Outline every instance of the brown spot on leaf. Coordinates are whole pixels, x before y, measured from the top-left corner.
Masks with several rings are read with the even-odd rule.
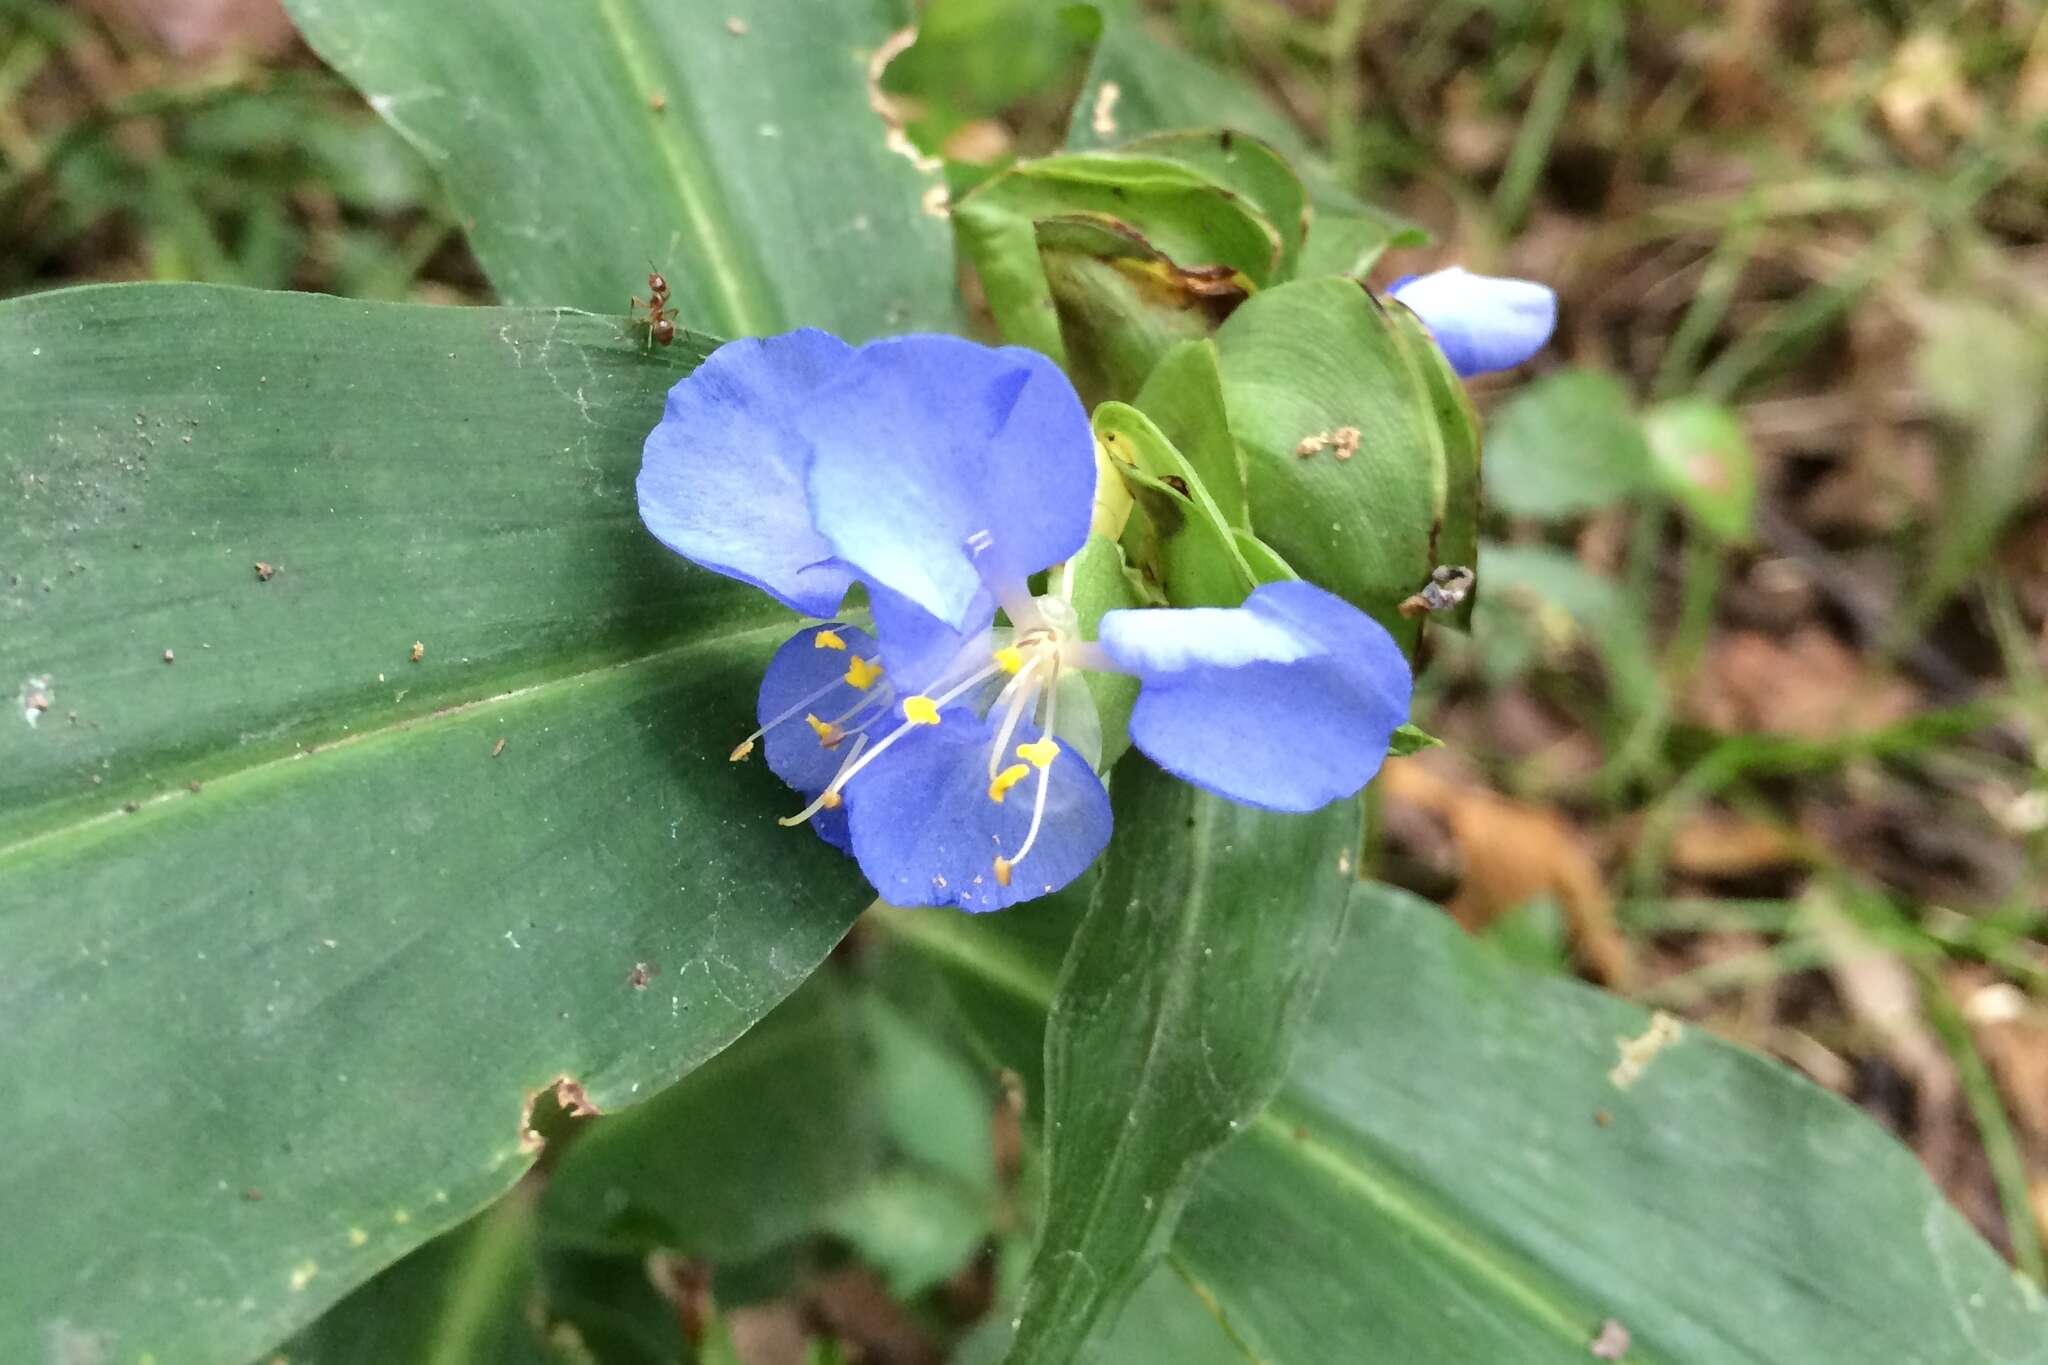
[[[550,1101],[559,1118],[577,1119],[597,1116],[603,1111],[591,1101],[583,1085],[565,1073],[549,1085],[526,1095],[519,1120],[519,1145],[522,1151],[537,1153],[546,1145],[547,1137],[541,1129],[553,1129],[554,1125],[536,1118],[543,1099]]]
[[[1594,1358],[1611,1361],[1618,1361],[1624,1358],[1632,1342],[1631,1335],[1626,1327],[1616,1319],[1609,1318],[1603,1322],[1596,1338],[1589,1345],[1589,1352]]]

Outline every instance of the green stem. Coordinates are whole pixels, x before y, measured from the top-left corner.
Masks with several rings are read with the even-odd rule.
[[[1522,221],[1567,109],[1570,95],[1586,57],[1587,44],[1583,33],[1575,28],[1558,43],[1537,82],[1526,113],[1494,196],[1494,210],[1503,229],[1512,229]]]
[[[2048,1258],[2044,1258],[2041,1230],[2032,1212],[2026,1164],[1994,1080],[1967,1024],[1938,977],[1922,965],[1919,970],[1923,1006],[1930,1022],[1956,1064],[1963,1094],[1986,1154],[2003,1213],[2017,1268],[2039,1285],[2048,1282]]]

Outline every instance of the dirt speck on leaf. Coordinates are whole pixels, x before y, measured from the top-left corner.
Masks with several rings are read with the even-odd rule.
[[[1097,136],[1105,138],[1114,136],[1118,129],[1114,111],[1121,95],[1120,85],[1113,81],[1104,81],[1098,89],[1091,116],[1091,129]]]
[[[1683,1025],[1675,1015],[1659,1010],[1652,1015],[1647,1029],[1640,1037],[1616,1039],[1621,1058],[1608,1074],[1609,1082],[1619,1089],[1627,1089],[1638,1081],[1655,1058],[1682,1038]]]

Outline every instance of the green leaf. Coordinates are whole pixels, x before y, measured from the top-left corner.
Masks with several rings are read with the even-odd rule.
[[[1256,582],[1218,508],[1192,466],[1144,413],[1126,404],[1111,402],[1098,406],[1092,419],[1096,436],[1131,489],[1138,508],[1125,538],[1127,548],[1136,540],[1142,549],[1132,558],[1157,581],[1166,600],[1173,605],[1233,607],[1241,604]]]
[[[2030,300],[2010,299],[1995,304],[1975,301],[1947,302],[1933,309],[1915,367],[1942,420],[1950,456],[1945,469],[1944,504],[1905,616],[1920,622],[1985,563],[2006,525],[2041,491],[2042,451],[2048,436],[2048,320],[2048,311]]]
[[[998,1196],[990,1127],[994,1087],[964,1061],[956,1037],[942,1043],[929,1026],[870,990],[860,1002],[865,1036],[873,1056],[871,1074],[888,1138],[897,1160],[847,1197],[842,1190],[832,1192],[837,1204],[826,1224],[880,1269],[897,1299],[910,1302],[961,1270],[984,1245],[996,1220]]]
[[[1661,693],[1656,657],[1641,614],[1616,583],[1593,572],[1567,551],[1540,544],[1505,545],[1487,541],[1481,548],[1478,576],[1488,587],[1475,615],[1472,636],[1491,679],[1500,684],[1521,675],[1542,656],[1583,636],[1598,649],[1617,697],[1631,715],[1654,703]]]
[[[1725,406],[1703,399],[1677,399],[1655,406],[1644,415],[1643,426],[1654,473],[1668,495],[1686,509],[1710,534],[1723,541],[1746,542],[1752,535],[1757,486],[1756,458],[1736,415]]]
[[[1157,1262],[1201,1163],[1235,1137],[1272,1095],[1343,927],[1359,819],[1355,802],[1339,801],[1312,815],[1283,815],[1240,806],[1199,790],[1142,761],[1122,765],[1114,783],[1116,831],[1090,904],[1059,977],[1046,1034],[1047,1207],[1009,1365],[1059,1365],[1078,1359],[1096,1326],[1110,1322]]]
[[[1217,348],[1212,340],[1205,338],[1181,343],[1163,355],[1132,402],[1183,455],[1214,502],[1223,520],[1233,529],[1249,530],[1243,456],[1229,430]]]
[[[1624,1089],[1611,1079],[1624,1041],[1651,1031],[1643,1010],[1573,981],[1525,972],[1469,939],[1437,909],[1383,887],[1363,888],[1280,1097],[1206,1168],[1174,1238],[1171,1260],[1252,1358],[1276,1365],[1328,1365],[1328,1361],[1513,1361],[1520,1365],[1581,1365],[1608,1318],[1633,1336],[1628,1362],[1882,1360],[2048,1362],[2048,1305],[1974,1234],[1908,1153],[1855,1108],[1770,1060],[1686,1027]],[[944,967],[997,1055],[1029,1077],[1058,951],[1055,922],[887,920],[894,938]]]
[[[41,295],[0,305],[0,353],[7,368],[0,451],[10,489],[0,631],[9,680],[36,678],[48,709],[0,726],[1,1061],[18,1090],[0,1118],[0,1203],[38,1232],[38,1252],[0,1270],[0,1358],[34,1359],[59,1328],[117,1342],[122,1358],[243,1359],[278,1340],[382,1266],[502,1193],[533,1163],[526,1105],[565,1076],[605,1111],[645,1098],[722,1049],[809,974],[867,900],[851,864],[810,836],[774,825],[790,798],[759,765],[731,766],[725,752],[751,727],[759,667],[790,621],[744,586],[690,569],[640,528],[633,493],[641,442],[695,340],[650,357],[618,321],[567,313],[395,306],[201,287],[118,286]]]
[[[408,0],[290,0],[300,30],[440,172],[480,259],[506,302],[624,312],[651,267],[665,273],[684,324],[720,335],[761,335],[810,324],[856,340],[884,332],[957,329],[960,320],[946,226],[920,199],[940,187],[939,168],[887,128],[870,103],[868,65],[904,16],[887,0],[799,6],[768,0],[678,6],[645,0],[488,0],[455,8],[422,8]]]
[[[1119,150],[1125,154],[1157,157],[1191,167],[1251,204],[1278,235],[1281,251],[1270,272],[1270,280],[1283,281],[1294,277],[1307,223],[1308,205],[1302,182],[1291,165],[1272,147],[1254,137],[1227,129],[1196,131],[1172,131],[1156,133],[1127,142]]]
[[[1322,277],[1264,290],[1234,312],[1217,336],[1231,429],[1245,453],[1250,514],[1256,533],[1298,572],[1373,614],[1404,643],[1416,639],[1416,625],[1395,609],[1429,577],[1446,496],[1445,452],[1426,388],[1388,312],[1355,282]],[[1347,428],[1355,429],[1355,453],[1343,459],[1335,439]],[[1306,437],[1326,443],[1308,456],[1297,453]]]
[[[1099,153],[1058,156],[1022,163],[983,182],[954,206],[952,218],[963,253],[972,261],[993,315],[1006,340],[1039,350],[1067,367],[1081,391],[1092,398],[1131,397],[1169,347],[1184,339],[1207,335],[1230,305],[1271,278],[1284,250],[1281,232],[1249,202],[1193,165],[1155,156]]]
[[[1094,639],[1102,616],[1112,610],[1142,607],[1149,604],[1116,542],[1101,534],[1091,534],[1082,551],[1070,561],[1066,572],[1071,576],[1073,606],[1083,638]],[[1091,670],[1081,674],[1095,705],[1102,736],[1102,767],[1105,772],[1130,748],[1129,721],[1139,687],[1135,677],[1107,670]]]
[[[1613,376],[1589,371],[1566,371],[1536,381],[1507,401],[1494,417],[1486,447],[1485,490],[1489,505],[1510,515],[1547,518],[1600,509],[1654,486],[1656,478],[1648,445],[1625,388]]]
[[[528,1310],[540,1297],[536,1216],[530,1191],[522,1189],[507,1196],[464,1226],[430,1242],[368,1282],[287,1345],[282,1355],[297,1365],[387,1365],[391,1362],[417,1362],[421,1365],[467,1365],[472,1362],[512,1365],[575,1365],[588,1358],[575,1351],[567,1332],[551,1340],[545,1323],[535,1323]]]
[[[881,1128],[858,1047],[858,1013],[836,981],[815,978],[732,1046],[677,1084],[623,1114],[596,1119],[550,1173],[544,1204],[548,1239],[604,1249],[646,1251],[660,1247],[724,1263],[760,1256],[816,1228],[823,1209],[879,1169]]]
[[[936,152],[954,131],[973,120],[995,118],[1020,102],[1050,95],[1066,78],[1077,77],[1100,23],[1086,5],[1045,4],[1042,0],[927,0],[918,9],[916,41],[888,66],[883,88],[917,101],[911,132],[927,150]]]
[[[1152,37],[1140,0],[1097,0],[1091,7],[1101,15],[1101,31],[1068,130],[1068,146],[1075,150],[1094,149],[1161,132],[1221,126],[1256,137],[1284,157],[1304,182],[1319,216],[1308,223],[1308,251],[1316,262],[1303,261],[1299,277],[1324,273],[1363,273],[1372,259],[1352,271],[1339,270],[1333,262],[1353,263],[1368,251],[1373,260],[1385,245],[1421,245],[1428,236],[1395,216],[1363,206],[1335,176],[1296,125],[1243,77]],[[1331,218],[1358,220],[1368,227],[1337,227],[1342,243],[1316,246],[1321,224]],[[1388,234],[1384,245],[1372,247],[1367,234],[1381,230]]]
[[[1442,745],[1443,741],[1411,723],[1406,723],[1394,729],[1389,750],[1389,757],[1403,757]]]
[[[1467,389],[1421,322],[1411,310],[1397,304],[1386,308],[1406,344],[1408,356],[1424,383],[1445,456],[1445,495],[1441,522],[1431,554],[1437,565],[1474,568],[1479,554],[1478,532],[1481,509],[1481,426]],[[1468,628],[1481,585],[1476,582],[1457,606],[1433,618],[1460,629]]]
[[[1388,213],[1360,206],[1343,213],[1325,212],[1312,220],[1297,274],[1304,278],[1320,275],[1340,275],[1358,278],[1369,273],[1388,249],[1425,246],[1430,241],[1427,232]]]

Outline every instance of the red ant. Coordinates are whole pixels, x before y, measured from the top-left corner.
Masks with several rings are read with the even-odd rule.
[[[674,340],[676,327],[669,310],[669,286],[664,276],[657,272],[651,272],[648,277],[649,299],[643,300],[636,296],[630,299],[631,311],[645,311],[650,342],[664,346],[670,345]]]

